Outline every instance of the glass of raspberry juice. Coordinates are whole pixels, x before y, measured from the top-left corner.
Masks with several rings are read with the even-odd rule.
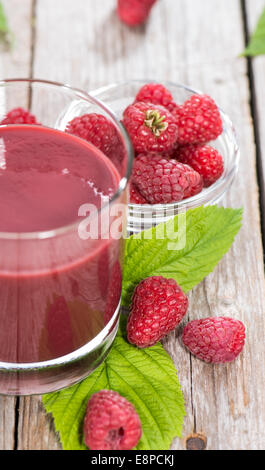
[[[0,393],[11,395],[43,394],[74,384],[89,375],[105,358],[115,337],[118,325],[122,275],[122,230],[127,198],[126,189],[131,167],[133,154],[129,140],[122,126],[109,109],[85,93],[62,85],[43,81],[7,80],[0,83],[0,326]],[[105,116],[107,126],[111,126],[113,142],[104,143],[105,154],[102,145],[104,136],[101,128],[92,128],[94,146],[89,140],[67,131],[67,121],[88,114]]]

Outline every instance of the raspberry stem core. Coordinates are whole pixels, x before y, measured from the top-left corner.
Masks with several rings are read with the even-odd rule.
[[[147,110],[146,113],[145,125],[150,129],[156,137],[160,137],[163,132],[168,128],[168,124],[165,120],[165,116],[161,116],[158,110]]]

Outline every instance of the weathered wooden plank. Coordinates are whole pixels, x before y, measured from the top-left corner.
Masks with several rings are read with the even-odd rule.
[[[257,151],[258,166],[261,195],[260,199],[263,215],[263,235],[265,238],[265,160],[265,146],[264,148],[265,140],[265,132],[263,122],[265,99],[264,83],[265,65],[265,56],[258,56],[258,57],[251,59],[251,65],[250,65],[252,77],[252,90],[254,121],[256,131]],[[264,8],[264,2],[260,0],[249,1],[251,0],[245,0],[246,9],[247,31],[249,38],[255,29],[260,15]]]
[[[22,2],[19,0],[3,0],[3,5],[7,14],[10,26],[15,38],[14,46],[11,51],[5,50],[1,50],[0,55],[0,79],[22,77],[26,77],[30,75],[31,52],[31,22],[32,0],[25,0]],[[0,396],[0,450],[10,450],[14,449],[15,441],[16,409],[17,398],[13,397],[8,397]]]
[[[263,425],[265,409],[264,396],[262,392],[264,377],[262,362],[256,363],[255,357],[264,357],[264,319],[262,315],[264,308],[264,284],[263,255],[259,227],[258,194],[255,179],[255,151],[249,106],[249,95],[245,61],[237,58],[244,46],[243,29],[240,2],[214,2],[204,2],[204,6],[194,12],[194,2],[186,2],[185,23],[188,27],[184,48],[187,65],[186,70],[188,83],[209,92],[230,115],[236,126],[242,154],[240,172],[233,189],[226,198],[226,204],[233,207],[244,206],[244,226],[231,251],[215,271],[203,284],[193,291],[191,301],[190,318],[212,315],[230,315],[243,320],[247,327],[248,339],[244,354],[236,363],[226,366],[210,366],[192,358],[191,366],[192,386],[192,406],[194,413],[194,423],[196,431],[201,431],[208,437],[208,449],[261,449],[264,444],[264,434]],[[202,33],[202,25],[211,18],[209,29]],[[179,370],[181,363],[176,361]]]
[[[175,440],[173,449],[186,449],[186,438],[194,432],[201,433],[207,437],[207,449],[262,449],[265,441],[264,426],[265,411],[264,398],[264,372],[262,362],[264,355],[264,276],[255,164],[255,149],[249,103],[249,89],[246,60],[237,58],[244,46],[244,39],[241,6],[240,0],[205,0],[199,3],[192,0],[164,0],[158,3],[147,26],[133,30],[119,23],[113,11],[113,3],[106,0],[99,2],[78,0],[37,1],[36,35],[34,69],[35,76],[67,82],[82,88],[89,89],[106,84],[112,81],[136,78],[168,79],[185,83],[211,94],[230,115],[237,128],[242,154],[240,171],[236,182],[226,198],[225,204],[235,207],[244,206],[244,226],[232,249],[209,278],[195,289],[190,296],[189,319],[212,315],[231,315],[244,321],[249,332],[244,354],[233,364],[222,366],[210,366],[190,357],[181,344],[179,331],[169,336],[164,344],[175,360],[186,401],[187,413],[182,440]],[[39,409],[39,397],[24,399],[21,406],[18,440],[20,449],[56,448],[55,440],[51,442],[51,422]],[[42,424],[30,419],[32,409],[37,410]],[[197,445],[196,440],[188,443]]]
[[[15,416],[16,397],[10,397],[0,396],[0,450],[10,450],[14,449],[15,439],[15,425],[16,421]]]
[[[19,419],[18,428],[18,450],[60,450],[61,448],[58,437],[55,433],[52,421],[43,410],[40,397],[36,397],[24,397],[20,399]]]
[[[7,16],[9,25],[14,37],[14,46],[10,49],[1,49],[0,56],[0,75],[1,79],[8,78],[23,78],[28,77],[30,73],[31,57],[32,24],[31,20],[33,0],[25,0],[22,2],[19,0],[3,0],[2,2]]]

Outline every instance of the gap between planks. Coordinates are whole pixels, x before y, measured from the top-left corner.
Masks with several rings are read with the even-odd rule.
[[[260,210],[262,229],[262,234],[263,252],[265,248],[265,183],[264,176],[265,172],[264,163],[262,158],[261,143],[259,115],[258,114],[257,98],[258,98],[255,78],[255,74],[253,66],[253,59],[247,57],[247,70],[249,83],[250,95],[250,108],[251,114],[253,121],[254,137],[256,149],[257,178],[259,189],[259,200]],[[244,28],[245,42],[245,46],[247,46],[251,36],[251,34],[248,16],[248,12],[246,0],[241,0],[242,16],[243,24]]]

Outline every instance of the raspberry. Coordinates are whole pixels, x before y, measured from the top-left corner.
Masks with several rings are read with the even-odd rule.
[[[92,395],[88,403],[83,427],[85,444],[92,450],[129,450],[134,448],[137,444],[142,434],[141,422],[137,413],[132,404],[116,392],[109,390],[102,390]]]
[[[224,169],[224,163],[222,157],[217,150],[209,146],[194,146],[190,145],[181,147],[176,151],[175,158],[181,162],[190,166],[195,170],[203,177],[204,187],[209,187],[214,183],[222,176]]]
[[[135,204],[147,204],[147,203],[146,199],[142,196],[135,185],[136,184],[131,183],[130,186],[130,203]]]
[[[190,167],[179,162],[174,159],[167,159],[159,155],[147,154],[141,154],[135,159],[132,174],[132,180],[139,191],[149,204],[163,204],[180,201],[186,198],[191,197],[198,193],[202,190],[203,184],[201,176],[194,170]]]
[[[98,148],[119,167],[122,156],[118,150],[120,149],[121,145],[120,139],[117,131],[115,127],[105,116],[95,113],[91,113],[73,119],[66,127],[66,132],[73,134],[91,143]]]
[[[222,133],[223,128],[221,116],[218,108],[213,99],[207,95],[193,95],[190,99],[185,102],[183,106],[179,107],[175,115],[177,119],[178,127],[178,141],[180,145],[191,144],[195,144],[199,143],[203,144],[215,139]]]
[[[123,115],[123,123],[129,134],[133,144],[134,148],[137,153],[146,152],[153,152],[160,153],[168,151],[172,149],[177,139],[177,125],[174,117],[167,109],[162,106],[143,102],[138,102],[128,106]]]
[[[125,23],[130,26],[136,26],[146,22],[153,6],[156,2],[156,0],[118,0],[117,8],[117,12],[120,19]]]
[[[166,108],[171,112],[177,112],[178,106],[173,100],[173,97],[170,91],[166,89],[163,85],[155,83],[150,83],[143,86],[139,91],[136,97],[135,102],[147,102],[152,103],[156,105],[160,105]]]
[[[40,125],[37,121],[35,116],[26,110],[22,108],[19,107],[14,109],[9,112],[6,116],[0,123],[0,125],[20,124],[39,125]]]
[[[154,276],[141,281],[134,291],[127,328],[128,338],[129,342],[136,345],[140,348],[144,348],[149,347],[155,344],[176,327],[181,321],[187,312],[188,304],[188,300],[186,296],[178,285],[174,279],[166,279],[160,276]]]
[[[183,331],[182,339],[184,344],[189,350],[193,354],[200,359],[209,363],[221,363],[232,362],[241,352],[244,346],[245,340],[245,328],[242,322],[231,318],[221,317],[215,317],[198,320],[195,320],[187,324]]]

